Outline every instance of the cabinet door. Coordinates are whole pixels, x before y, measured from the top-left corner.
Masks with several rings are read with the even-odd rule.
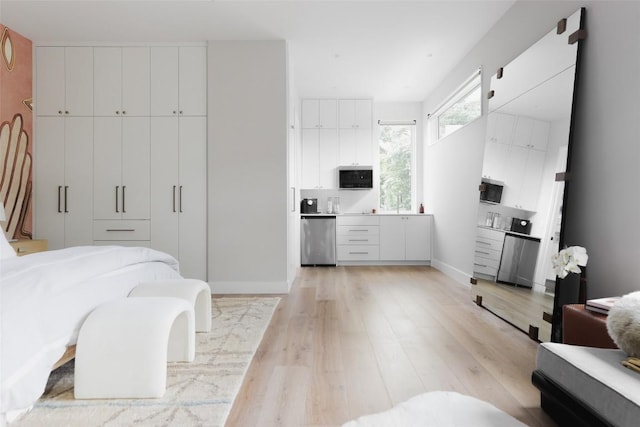
[[[504,176],[506,163],[509,152],[509,145],[488,140],[485,147],[485,152],[483,168],[483,177],[498,180],[505,180]]]
[[[497,143],[510,145],[512,141],[512,138],[516,121],[516,117],[512,115],[495,112],[489,115],[487,123],[487,144],[489,141]]]
[[[65,161],[65,183],[67,187],[65,205],[65,247],[91,245],[93,241],[93,190],[92,185],[93,163],[93,119],[89,117],[69,117],[64,119],[65,123],[65,147],[64,151]]]
[[[61,117],[38,117],[36,124],[36,133],[38,141],[35,154],[38,158],[47,160],[36,162],[35,185],[36,206],[35,213],[36,237],[49,240],[49,249],[60,249],[65,247],[64,236],[64,229],[63,194],[65,183],[65,151],[64,147],[65,141],[65,119]]]
[[[339,165],[357,165],[357,152],[356,133],[356,129],[352,128],[344,129],[340,128],[339,131]]]
[[[150,47],[150,100],[150,111],[152,116],[168,116],[177,115],[179,102],[178,97],[178,47]]]
[[[396,216],[380,216],[380,259],[388,261],[400,261],[405,259],[405,224],[404,217]]]
[[[370,128],[357,128],[355,134],[356,156],[356,164],[361,165],[373,165],[374,150],[374,146],[372,138],[372,132]]]
[[[149,116],[150,88],[150,57],[149,48],[143,47],[127,47],[122,49],[122,86],[121,90],[122,96],[122,114],[129,116]]]
[[[317,188],[319,185],[319,164],[320,160],[319,155],[320,131],[316,129],[302,129],[302,140],[301,145],[302,157],[301,161],[302,165],[301,172],[301,188],[310,189]]]
[[[339,150],[338,146],[337,131],[334,129],[319,129],[319,157],[318,161],[319,179],[318,183],[321,188],[329,189],[333,189],[337,188],[337,174],[336,167],[338,160]]]
[[[94,219],[120,219],[122,210],[121,194],[122,188],[122,119],[118,117],[94,117]]]
[[[179,249],[180,271],[186,277],[207,280],[207,241],[206,214],[207,198],[206,183],[207,179],[206,138],[207,121],[206,117],[180,117],[179,128],[179,177],[178,200],[179,222]]]
[[[542,151],[546,151],[548,144],[549,132],[550,128],[550,124],[547,122],[539,120],[535,120],[533,124],[532,134],[530,142],[532,150],[533,149]]]
[[[95,83],[94,96],[94,114],[97,116],[115,116],[121,114],[122,106],[122,57],[121,48],[115,47],[98,47],[94,49],[94,79]]]
[[[148,117],[127,117],[122,119],[122,147],[121,210],[123,219],[149,219],[150,167],[150,123]]]
[[[405,260],[420,261],[430,260],[431,254],[430,217],[426,216],[407,216],[405,220],[405,235],[406,239],[405,246]]]
[[[337,128],[337,104],[336,100],[332,99],[325,99],[319,100],[318,104],[319,116],[318,121],[319,127],[327,129],[333,129]]]
[[[65,50],[65,99],[66,111],[69,111],[69,115],[76,116],[93,116],[94,112],[93,106],[94,98],[94,84],[93,61],[94,59],[93,48],[89,47],[67,47]]]
[[[523,172],[526,166],[529,149],[513,145],[509,149],[509,155],[505,166],[504,175],[504,186],[501,203],[506,206],[520,208],[519,200],[523,181]]]
[[[531,136],[533,128],[533,119],[526,117],[521,116],[517,118],[516,124],[513,135],[513,145],[524,147],[530,147]]]
[[[302,101],[302,129],[314,129],[319,127],[319,100],[306,99]]]
[[[37,115],[42,116],[55,116],[64,114],[65,106],[65,47],[36,47],[36,100],[35,104]],[[49,126],[48,122],[45,126]]]
[[[207,112],[206,108],[207,104],[207,60],[205,47],[179,47],[179,108],[180,114],[191,116],[205,116]]]
[[[179,260],[178,237],[178,192],[179,188],[178,169],[178,160],[179,156],[178,145],[178,117],[151,117],[151,126],[150,172],[151,178],[150,201],[151,209],[150,216],[151,220],[150,239],[152,248],[168,253]]]
[[[355,100],[348,100],[342,99],[338,101],[338,115],[339,119],[338,124],[340,129],[350,129],[354,128],[356,120],[355,113]]]
[[[372,126],[372,119],[373,115],[372,108],[372,100],[356,100],[354,106],[355,110],[354,117],[354,123],[357,128],[364,129],[370,129]]]
[[[526,169],[522,172],[523,176],[522,186],[519,201],[519,205],[524,209],[532,211],[537,211],[538,200],[540,193],[541,184],[546,154],[545,152],[536,150],[529,150],[527,160]]]

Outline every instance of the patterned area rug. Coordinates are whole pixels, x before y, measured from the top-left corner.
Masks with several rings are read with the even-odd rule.
[[[167,390],[162,399],[151,399],[75,400],[73,396],[73,361],[52,373],[44,395],[29,413],[11,426],[156,426],[223,426],[242,383],[245,374],[280,299],[276,297],[260,298],[233,298],[212,298],[213,327],[210,333],[197,333],[196,358],[193,363],[168,363]]]

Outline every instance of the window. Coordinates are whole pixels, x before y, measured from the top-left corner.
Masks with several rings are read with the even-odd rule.
[[[380,198],[379,205],[381,211],[412,211],[415,188],[414,168],[415,160],[415,121],[393,123],[380,121],[379,155],[380,163]]]
[[[433,113],[428,116],[429,138],[431,143],[435,142],[447,136],[481,116],[482,93],[481,86],[481,72],[479,69],[464,83]]]

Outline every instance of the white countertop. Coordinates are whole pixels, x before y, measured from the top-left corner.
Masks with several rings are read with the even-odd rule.
[[[321,213],[300,213],[301,216],[330,216],[328,217],[337,216],[431,216],[434,214],[430,214],[426,213],[424,214],[406,213],[364,213],[348,212],[331,214],[325,213],[319,212]]]
[[[507,234],[515,235],[516,236],[520,236],[536,240],[541,240],[541,238],[539,237],[523,233],[514,232],[509,230],[499,229],[501,228],[495,228],[479,224],[478,223],[477,227],[504,233]]]

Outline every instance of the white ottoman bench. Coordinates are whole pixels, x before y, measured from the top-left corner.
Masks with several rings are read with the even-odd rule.
[[[167,361],[193,361],[195,357],[195,338],[194,315],[192,306],[183,299],[166,297],[167,298],[125,298],[103,304],[90,313],[80,329],[76,347],[74,395],[76,399],[111,398],[157,398],[163,395],[166,389]]]
[[[135,287],[128,296],[131,297],[174,297],[184,299],[190,303],[194,309],[195,319],[195,326],[196,332],[209,332],[212,326],[211,311],[211,291],[209,286],[206,282],[195,279],[179,279],[175,280],[166,280],[142,283]]]

